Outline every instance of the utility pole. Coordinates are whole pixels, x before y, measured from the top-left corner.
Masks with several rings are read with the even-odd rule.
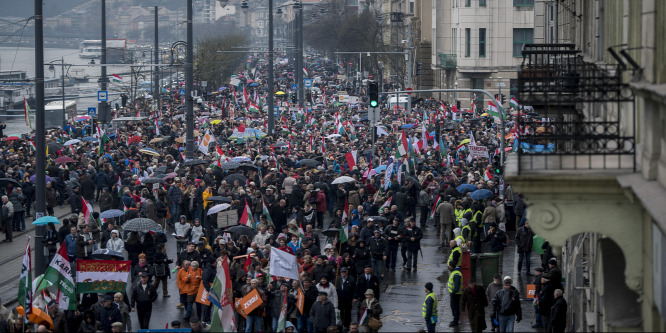
[[[408,73],[407,76],[407,87],[412,88],[412,43],[411,45],[412,39],[412,31],[411,18],[408,22],[408,39],[407,54],[406,52],[407,58]],[[411,114],[412,108],[412,97],[408,94],[407,114]]]
[[[303,4],[300,4],[298,11],[298,53],[299,63],[298,61],[299,66],[296,70],[298,77],[297,81],[299,94],[298,96],[299,100],[299,106],[305,109],[305,90],[303,76],[304,61],[303,56],[304,52],[303,33]]]
[[[160,61],[159,58],[159,38],[158,29],[159,31],[158,22],[158,6],[154,6],[154,63],[155,65],[154,72],[153,89],[154,87],[153,98],[155,99],[158,115],[161,108],[161,100],[160,95],[161,91],[160,84],[160,78],[159,65]]]
[[[42,0],[34,0],[35,16],[35,87],[36,107],[35,111],[36,119],[36,131],[37,135],[35,136],[36,152],[35,156],[36,164],[36,185],[35,208],[35,219],[44,216],[46,209],[45,203],[46,199],[45,195],[46,155],[46,143],[44,134],[45,130],[44,101],[44,80],[43,19]],[[44,225],[35,226],[35,238],[34,242],[35,256],[35,265],[34,269],[35,275],[43,274],[45,270],[45,259],[43,255],[43,244],[42,240],[45,229]]]
[[[269,0],[269,31],[268,42],[269,46],[268,65],[268,134],[274,133],[275,122],[274,115],[274,37],[273,35],[274,31],[273,8],[273,0]]]
[[[186,159],[194,159],[194,124],[193,101],[194,96],[193,85],[193,34],[192,17],[193,15],[192,0],[187,0],[187,52],[185,68],[186,80],[185,98],[186,102]]]
[[[100,89],[103,91],[107,91],[107,69],[105,65],[107,64],[107,54],[106,31],[106,0],[102,0],[101,5],[101,34],[102,44],[101,61],[102,67],[101,65]],[[98,120],[100,117],[103,124],[107,124],[107,119],[110,118],[108,114],[109,110],[107,101],[102,101],[98,108],[100,112],[99,113]]]

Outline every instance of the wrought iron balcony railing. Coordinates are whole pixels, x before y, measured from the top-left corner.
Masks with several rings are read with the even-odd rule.
[[[622,82],[622,70],[619,66],[593,64],[584,61],[581,52],[572,44],[526,44],[522,50],[523,60],[518,76],[518,99],[522,104],[532,106],[534,111],[527,115],[520,113],[513,116],[515,124],[513,132],[518,136],[519,171],[552,169],[557,170],[570,169],[574,170],[587,169],[591,170],[608,169],[635,169],[635,99],[633,90],[627,84]]]

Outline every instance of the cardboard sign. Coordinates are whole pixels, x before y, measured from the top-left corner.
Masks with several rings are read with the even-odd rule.
[[[243,312],[246,314],[250,313],[259,306],[263,303],[263,302],[259,294],[256,289],[254,290],[253,290],[241,299],[240,306]]]
[[[472,157],[481,158],[489,158],[488,151],[487,147],[483,146],[477,146],[469,145],[468,147],[470,154]]]
[[[200,284],[197,295],[195,301],[198,303],[206,305],[210,305],[210,301],[208,299],[208,291],[204,288],[203,283],[204,282],[200,282]]]
[[[241,298],[235,298],[234,306],[235,310],[245,318],[247,317],[247,316],[240,306],[241,302]]]
[[[530,299],[535,299],[536,297],[535,292],[536,288],[535,284],[527,284],[526,286],[526,290],[527,298]]]

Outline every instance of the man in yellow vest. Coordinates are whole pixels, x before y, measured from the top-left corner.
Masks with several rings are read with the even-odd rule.
[[[451,310],[452,310],[453,320],[449,323],[449,327],[455,327],[459,325],[458,321],[460,316],[460,301],[463,288],[462,286],[463,282],[462,274],[460,270],[460,266],[455,267],[449,264],[448,268],[450,272],[447,287],[449,293]]]
[[[422,314],[425,321],[428,333],[434,333],[436,329],[436,324],[438,320],[438,301],[436,296],[433,290],[433,285],[431,282],[427,282],[425,285],[426,298],[422,307]]]
[[[458,244],[455,240],[451,240],[449,246],[450,244],[451,251],[449,257],[447,261],[447,265],[450,266],[456,267],[460,267],[462,263],[462,250],[458,245]]]

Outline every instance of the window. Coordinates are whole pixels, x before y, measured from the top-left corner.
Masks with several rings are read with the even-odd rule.
[[[522,49],[524,44],[529,44],[534,42],[534,30],[531,28],[513,28],[513,57],[522,57]]]
[[[465,0],[465,7],[471,7],[471,0]]]
[[[479,31],[479,57],[485,57],[486,55],[486,28],[480,28]]]
[[[471,30],[470,28],[466,28],[465,31],[465,57],[470,57],[470,52],[471,48],[470,44],[471,38]]]
[[[479,6],[482,7],[486,7],[486,0],[479,0]]]
[[[513,0],[513,6],[517,7],[524,6],[534,6],[534,0]]]
[[[409,3],[410,13],[413,14],[415,9],[415,2],[412,0]]]
[[[452,48],[453,54],[454,54],[458,55],[457,50],[457,28],[452,28],[452,37],[453,35],[452,42]]]

